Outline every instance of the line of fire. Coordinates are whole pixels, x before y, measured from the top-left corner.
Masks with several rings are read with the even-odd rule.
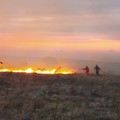
[[[34,69],[30,67],[25,69],[11,69],[3,68],[3,62],[0,62],[0,63],[2,66],[0,70],[0,72],[7,72],[20,73],[31,73],[44,74],[73,74],[74,72],[72,70],[64,69],[60,67],[52,69]]]

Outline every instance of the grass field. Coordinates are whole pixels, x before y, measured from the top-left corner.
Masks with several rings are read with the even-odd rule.
[[[38,74],[10,73],[0,73],[0,120],[120,120],[120,76],[98,76],[92,75],[88,76],[76,74],[72,75],[42,75]]]

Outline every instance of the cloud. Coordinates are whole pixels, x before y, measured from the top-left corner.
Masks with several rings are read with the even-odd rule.
[[[0,1],[0,9],[2,16],[0,19],[1,24],[0,27],[0,31],[3,32],[9,32],[18,33],[16,32],[25,33],[36,33],[36,32],[40,34],[63,35],[69,34],[70,35],[82,35],[80,34],[92,35],[107,36],[107,39],[119,39],[119,35],[117,35],[120,31],[120,27],[119,23],[120,19],[120,1],[118,0],[65,0],[35,0],[37,1],[31,0],[11,0],[11,2],[4,0],[5,1]]]
[[[11,20],[14,22],[31,22],[37,20],[35,19],[31,17],[32,18],[28,17],[24,17],[22,18],[18,18]]]

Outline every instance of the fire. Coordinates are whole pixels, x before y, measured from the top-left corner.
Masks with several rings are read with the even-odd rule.
[[[20,73],[31,73],[44,74],[72,74],[74,73],[70,70],[65,70],[59,69],[59,71],[57,67],[57,69],[45,70],[35,70],[31,68],[28,68],[24,70],[18,70],[4,69],[0,69],[0,72],[7,72]]]
[[[1,69],[0,72],[10,72],[10,70],[8,69]]]
[[[51,70],[47,70],[41,71],[42,70],[37,70],[36,73],[41,74],[55,74],[56,69],[55,71],[55,69]]]
[[[26,70],[22,72],[28,73],[32,73],[35,72],[31,69],[33,68],[29,68]]]

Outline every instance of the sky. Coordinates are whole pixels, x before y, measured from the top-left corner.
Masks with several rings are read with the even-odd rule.
[[[46,57],[63,58],[76,59],[89,60],[117,62],[120,63],[120,4],[120,0],[0,0],[0,59],[6,62],[10,61],[8,60],[16,61],[22,57],[22,61],[28,59],[29,61],[34,59]]]

